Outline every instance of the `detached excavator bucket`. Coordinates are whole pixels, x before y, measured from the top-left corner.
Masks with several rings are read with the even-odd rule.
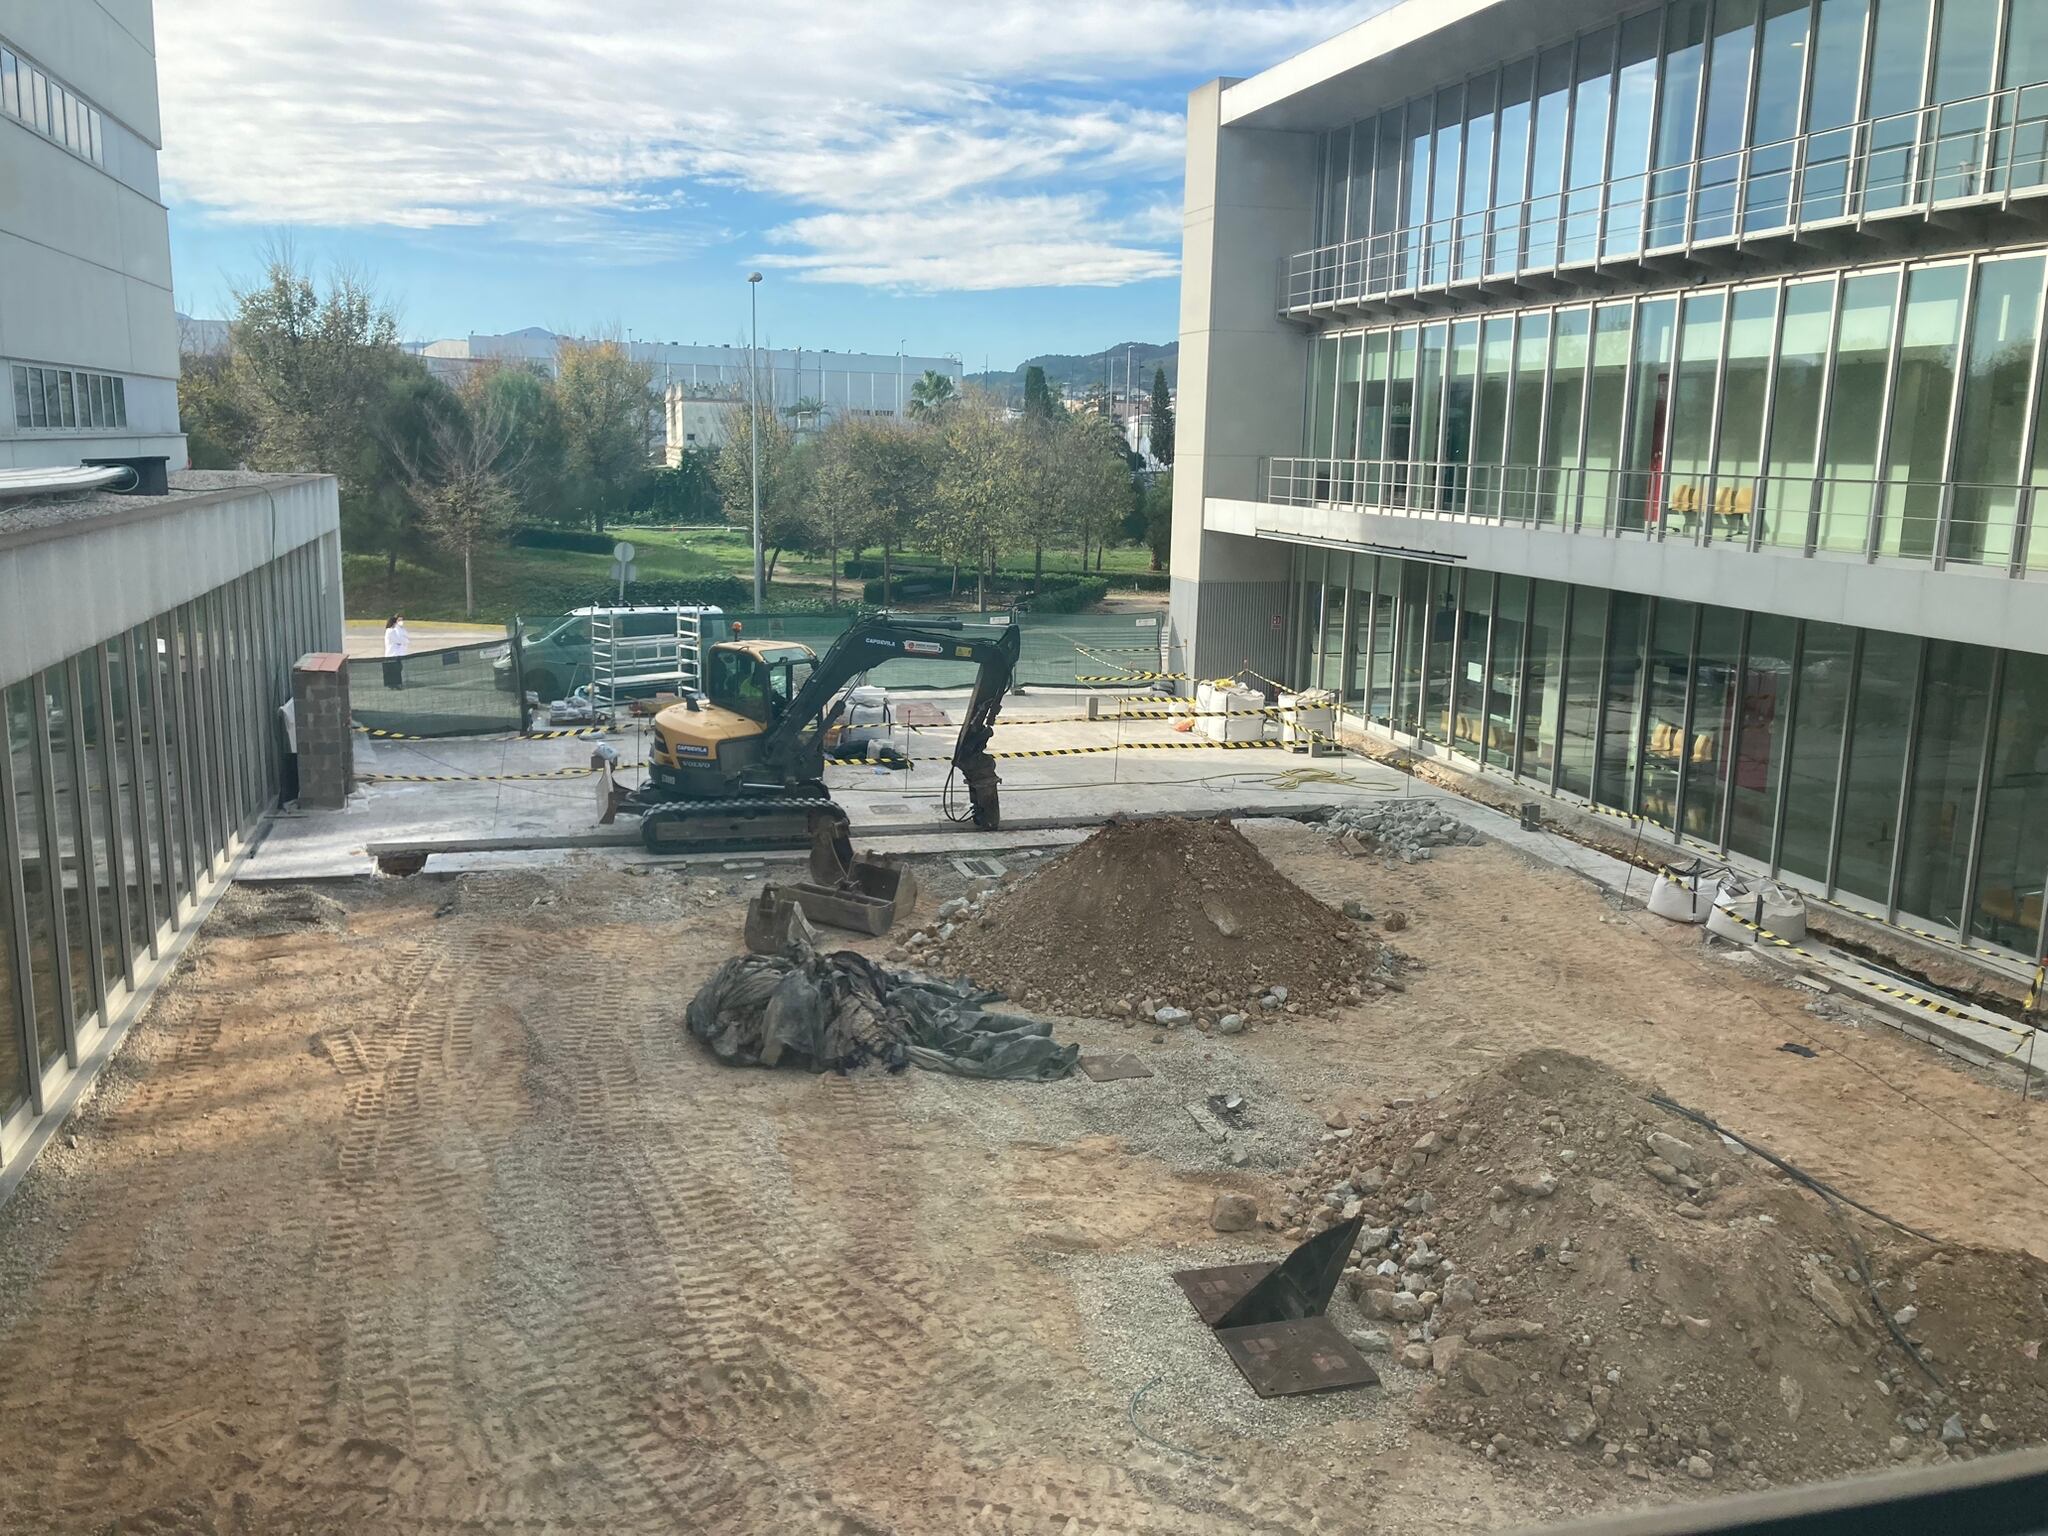
[[[791,886],[771,888],[780,899],[795,903],[812,922],[878,936],[888,931],[899,917],[914,909],[917,898],[915,878],[907,867],[892,860],[854,855],[843,817],[818,817],[813,821],[808,881]]]
[[[915,908],[917,893],[915,878],[907,868],[888,859],[854,858],[847,877],[831,886],[809,881],[789,886],[767,888],[782,900],[795,903],[812,922],[876,936],[887,933],[899,917]]]

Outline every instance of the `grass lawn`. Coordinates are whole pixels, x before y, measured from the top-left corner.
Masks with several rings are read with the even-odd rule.
[[[520,613],[537,614],[533,593],[571,586],[587,589],[587,602],[607,596],[611,561],[608,554],[501,547],[481,552],[475,561],[476,621],[501,623]],[[458,560],[440,556],[432,566],[399,561],[395,580],[388,575],[385,559],[376,556],[346,555],[344,581],[349,617],[380,619],[397,610],[419,620],[464,621],[463,573]],[[725,576],[747,581],[751,573],[751,544],[747,531],[736,527],[656,529],[642,527],[611,530],[635,546],[637,579],[645,581]],[[824,601],[830,573],[828,561],[785,551],[776,564],[768,595],[771,602]],[[1109,548],[1103,559],[1103,575],[1111,577],[1150,570],[1149,551],[1139,546]],[[1046,550],[1046,573],[1074,573],[1080,568],[1077,550]],[[1029,572],[1033,553],[1027,548],[1003,555],[1003,569]],[[861,583],[841,578],[841,601],[858,600]],[[931,564],[935,557],[923,552],[908,552],[899,558],[912,564]],[[963,592],[972,590],[972,575],[963,571]]]

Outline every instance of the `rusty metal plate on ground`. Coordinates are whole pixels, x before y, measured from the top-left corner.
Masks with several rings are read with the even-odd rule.
[[[1216,1337],[1260,1399],[1379,1385],[1375,1370],[1325,1316],[1257,1325],[1217,1331]]]
[[[1182,1288],[1204,1324],[1212,1328],[1249,1291],[1277,1267],[1270,1261],[1176,1271],[1172,1277]]]
[[[1091,1079],[1098,1082],[1153,1077],[1155,1073],[1137,1057],[1129,1053],[1080,1055],[1076,1061],[1081,1070]]]

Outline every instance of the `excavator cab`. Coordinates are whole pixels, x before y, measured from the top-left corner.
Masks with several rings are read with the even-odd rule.
[[[816,654],[803,644],[742,641],[721,643],[712,647],[704,674],[710,704],[768,727],[780,719],[816,667]]]

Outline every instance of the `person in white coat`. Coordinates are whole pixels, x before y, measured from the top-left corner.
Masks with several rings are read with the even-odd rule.
[[[384,687],[403,689],[402,660],[408,650],[409,638],[402,616],[394,613],[387,622],[384,632]]]

